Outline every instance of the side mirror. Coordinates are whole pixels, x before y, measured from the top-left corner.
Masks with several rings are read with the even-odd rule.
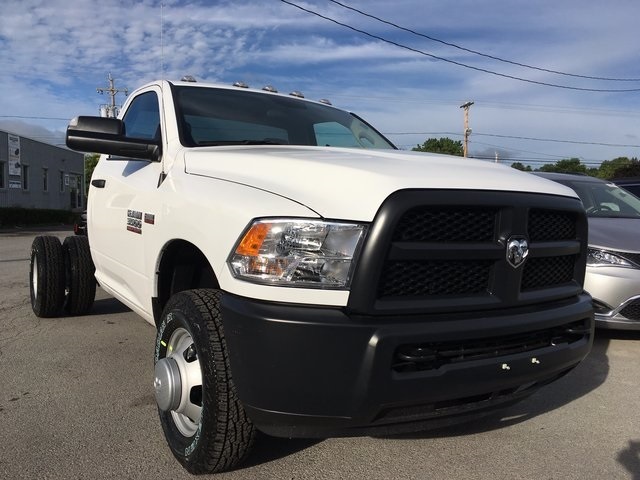
[[[160,155],[160,143],[144,139],[127,138],[124,133],[124,124],[120,119],[88,116],[80,116],[71,120],[66,132],[66,146],[73,150],[88,152],[92,152],[153,161],[159,161]]]

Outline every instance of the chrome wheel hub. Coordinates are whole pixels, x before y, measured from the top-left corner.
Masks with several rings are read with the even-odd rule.
[[[156,363],[155,370],[154,384],[156,401],[160,409],[164,411],[174,410],[180,405],[181,393],[182,388],[180,374],[175,360],[168,358],[162,358]]]
[[[156,401],[160,410],[170,412],[176,427],[184,437],[191,437],[198,431],[202,410],[202,375],[199,361],[192,337],[186,329],[178,328],[172,334],[167,344],[166,357],[159,359],[156,363],[154,375],[154,387]]]

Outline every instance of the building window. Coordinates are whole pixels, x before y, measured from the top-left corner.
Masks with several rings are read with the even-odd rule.
[[[43,168],[43,190],[44,192],[48,192],[48,170],[47,168]]]
[[[5,179],[5,162],[0,162],[0,189],[2,189],[6,188]]]
[[[29,190],[29,166],[27,165],[22,165],[22,189],[25,190]]]
[[[60,182],[59,184],[60,192],[64,192],[65,188],[65,186],[64,182],[65,176],[63,171],[60,171]]]

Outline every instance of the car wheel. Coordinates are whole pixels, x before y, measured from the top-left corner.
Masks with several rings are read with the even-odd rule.
[[[67,276],[66,274],[67,295],[65,309],[70,315],[76,316],[86,314],[91,308],[95,299],[96,288],[95,273],[95,268],[91,256],[88,239],[86,236],[68,236],[63,243],[63,250]]]
[[[63,306],[65,295],[65,270],[62,246],[59,239],[54,236],[38,236],[32,241],[30,268],[30,295],[33,312],[39,317],[54,317],[59,315]]]
[[[255,428],[247,416],[237,396],[231,373],[219,306],[221,292],[215,290],[201,289],[185,291],[175,294],[167,303],[158,328],[155,350],[155,368],[154,389],[160,418],[166,439],[175,457],[190,473],[211,473],[229,470],[245,459],[251,449],[255,436]]]

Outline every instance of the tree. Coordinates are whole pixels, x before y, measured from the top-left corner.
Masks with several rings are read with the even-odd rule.
[[[441,137],[440,139],[432,138],[427,139],[422,145],[418,145],[411,150],[416,151],[427,152],[454,155],[457,156],[463,156],[463,148],[462,141],[455,141],[447,137]]]
[[[568,173],[578,173],[587,174],[588,170],[586,165],[582,164],[578,158],[572,158],[570,159],[564,159],[560,160],[554,164],[546,164],[541,167],[536,171],[545,172]]]
[[[615,177],[615,173],[617,169],[624,167],[630,164],[631,160],[627,157],[618,157],[612,160],[606,160],[602,162],[598,171],[598,177],[604,179],[611,179]]]
[[[527,165],[526,166],[520,162],[515,162],[511,164],[511,167],[516,169],[519,170],[527,172],[531,172],[532,170],[531,166]]]
[[[619,157],[609,161],[603,161],[600,167],[598,176],[601,178],[609,180],[609,179],[640,176],[640,161],[635,157],[630,159],[627,157]]]
[[[85,191],[88,195],[89,189],[89,185],[92,173],[99,160],[100,156],[99,154],[86,154],[84,158],[85,187]]]

